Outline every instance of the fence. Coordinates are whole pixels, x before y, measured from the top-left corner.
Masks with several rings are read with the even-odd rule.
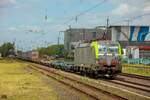
[[[123,58],[122,61],[123,63],[134,64],[139,64],[150,65],[150,59],[146,59],[140,58],[136,59],[128,58]]]

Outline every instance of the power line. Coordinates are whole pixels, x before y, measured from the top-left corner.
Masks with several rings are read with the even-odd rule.
[[[69,21],[64,22],[64,24],[66,24],[74,20],[75,19],[77,23],[77,19],[80,15],[81,16],[94,9],[106,2],[108,0],[104,0],[102,1],[90,8],[80,13],[68,20]]]
[[[130,20],[135,20],[141,18],[141,17],[150,15],[150,13],[144,13],[146,14],[142,14],[134,17]]]
[[[127,21],[129,25],[130,20],[131,21],[136,20],[144,16],[146,16],[150,15],[150,13],[144,13],[146,14],[142,14],[131,18],[126,19],[128,18],[122,20],[116,21],[113,23],[111,24],[114,24]]]

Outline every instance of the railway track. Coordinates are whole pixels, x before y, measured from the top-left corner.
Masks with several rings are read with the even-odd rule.
[[[136,75],[124,73],[122,73],[118,75],[115,79],[116,80],[105,80],[105,81],[118,85],[123,86],[123,87],[128,89],[130,90],[137,91],[135,92],[146,94],[148,96],[150,96],[149,92],[150,94],[150,83],[149,85],[150,81],[150,77],[148,77]]]
[[[118,84],[124,86],[128,88],[131,88],[145,92],[150,93],[150,86],[141,84],[128,81],[122,80],[109,80],[109,82],[116,84]]]
[[[83,93],[93,98],[93,99],[97,99],[97,100],[101,99],[106,100],[125,100],[125,98],[119,96],[106,91],[100,89],[95,86],[90,85],[82,82],[79,80],[74,79],[66,76],[62,76],[61,74],[57,73],[57,71],[53,69],[46,67],[42,67],[41,65],[33,64],[32,64],[31,68],[33,68],[35,70],[39,71],[45,75],[46,75],[62,83],[75,89],[78,91]]]
[[[104,89],[99,88],[98,82],[99,84],[98,80],[95,80],[95,82],[91,82],[94,84],[90,84],[86,82],[84,82],[79,78],[75,77],[71,77],[75,75],[71,74],[73,75],[64,74],[63,72],[63,76],[61,75],[62,73],[60,73],[61,71],[57,69],[51,68],[47,66],[42,64],[32,63],[30,64],[34,64],[32,68],[38,71],[39,71],[44,74],[68,86],[69,86],[74,89],[89,96],[94,99],[111,100],[119,100],[117,99],[121,100],[130,99],[130,100],[134,99],[139,100],[144,100],[142,99],[148,100],[150,99],[149,92],[148,93],[146,89],[145,93],[146,91],[148,94],[149,95],[142,93],[144,92],[136,92],[131,90],[134,89],[136,89],[135,86],[129,86],[129,81],[127,85],[124,85],[125,86],[127,87],[123,87],[122,88],[123,84],[120,83],[121,86],[122,84],[122,86],[117,89],[119,89],[120,88],[121,90],[122,91],[118,90],[117,91],[114,88],[112,89],[112,87],[109,89]],[[112,82],[107,83],[109,82],[108,81],[110,80],[107,80],[106,84],[104,81],[104,88],[107,84],[108,87],[108,85],[113,86],[112,84],[108,84]],[[118,84],[119,85],[114,85],[115,87],[119,87],[117,86],[120,85],[116,82],[113,83]],[[127,88],[130,88],[128,87],[132,88],[130,91],[130,89],[128,90]],[[114,90],[115,90],[114,92],[110,90],[111,89]],[[141,88],[141,86],[137,88],[137,91],[140,87]],[[139,91],[143,91],[145,90],[143,89]],[[44,66],[42,67],[37,67],[39,66]],[[102,84],[103,84],[102,80],[100,83],[102,82]],[[118,91],[120,91],[120,92],[116,92]],[[50,76],[53,75],[55,76]],[[96,81],[96,85],[95,83]],[[123,95],[122,93],[123,91]]]
[[[123,73],[119,74],[119,75],[128,77],[140,79],[145,80],[149,80],[150,82],[150,77],[148,76],[143,76],[132,74],[124,73]]]
[[[146,92],[150,92],[150,83],[149,85],[150,81],[150,77],[146,76],[142,76],[133,74],[122,73],[118,75],[116,79],[116,80],[121,81],[125,83],[132,84],[131,88],[132,87],[133,87],[139,90],[146,91]]]

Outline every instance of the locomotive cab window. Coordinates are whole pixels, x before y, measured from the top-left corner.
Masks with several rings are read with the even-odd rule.
[[[105,54],[103,53],[107,52],[107,47],[105,46],[99,46],[99,50],[98,48],[99,52],[99,54]]]

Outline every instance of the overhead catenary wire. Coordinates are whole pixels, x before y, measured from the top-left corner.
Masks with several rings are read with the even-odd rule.
[[[108,0],[104,0],[100,2],[88,9],[76,15],[67,21],[62,24],[67,24],[72,21],[75,20],[76,20],[76,23],[79,16],[81,16],[94,9],[106,2]]]
[[[130,18],[132,19],[128,21],[133,21],[141,18],[145,16],[149,16],[150,14],[150,13],[145,13],[140,15],[139,15],[132,18]]]
[[[131,21],[136,20],[140,18],[145,16],[149,16],[150,14],[150,13],[143,13],[145,14],[138,15],[131,18],[124,18],[126,19],[116,21],[113,23],[111,24],[117,24],[118,23],[127,21],[129,25],[130,20]]]
[[[75,20],[77,22],[78,21],[78,17],[79,17],[86,14],[87,13],[92,10],[98,7],[107,1],[109,0],[101,0],[101,2],[100,2],[88,9],[72,17],[72,18],[68,20],[67,19],[65,23],[64,21],[64,24],[68,24],[70,22]],[[126,19],[128,18],[123,19],[119,21],[119,20],[116,22],[114,23],[125,22],[123,21],[128,21],[128,23],[133,20],[136,20],[144,16],[150,15],[150,13],[144,13],[146,14],[142,14],[131,18]],[[45,10],[46,15],[45,16],[45,20],[47,20],[47,7]],[[43,35],[39,36],[39,38],[43,38],[41,37],[45,36],[45,34],[41,34]],[[62,24],[61,23],[61,25],[62,25]]]

